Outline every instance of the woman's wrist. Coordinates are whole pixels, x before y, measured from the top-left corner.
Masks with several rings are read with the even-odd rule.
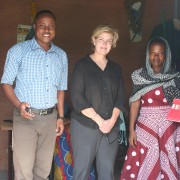
[[[130,133],[135,131],[135,129],[133,128],[129,128],[129,131]]]
[[[117,120],[117,118],[113,117],[111,117],[110,121],[115,124]]]
[[[95,120],[95,116],[96,118],[97,114],[96,112],[91,118],[94,122]]]
[[[98,113],[95,113],[91,119],[97,123],[99,127],[100,125],[101,127],[102,122],[103,124],[103,119],[101,117]]]

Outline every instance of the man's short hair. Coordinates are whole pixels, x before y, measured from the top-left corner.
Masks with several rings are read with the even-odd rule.
[[[49,10],[42,10],[38,12],[35,17],[34,22],[34,23],[43,15],[48,14],[50,16],[56,21],[56,18],[54,14]]]

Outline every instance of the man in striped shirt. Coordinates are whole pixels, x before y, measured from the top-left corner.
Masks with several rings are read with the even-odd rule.
[[[42,10],[36,14],[34,25],[35,36],[32,39],[15,45],[8,51],[3,74],[1,81],[2,86],[5,93],[10,102],[15,106],[13,114],[13,158],[15,173],[15,179],[18,180],[36,180],[47,179],[50,172],[52,161],[56,135],[62,135],[64,128],[63,120],[64,118],[64,90],[67,90],[67,81],[68,65],[66,53],[61,49],[52,43],[55,36],[56,20],[55,16],[50,10]]]

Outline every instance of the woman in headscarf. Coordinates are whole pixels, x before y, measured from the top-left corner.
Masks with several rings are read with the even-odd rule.
[[[169,46],[166,40],[160,37],[157,37],[150,40],[147,46],[146,55],[146,66],[133,72],[132,76],[133,88],[132,96],[130,98],[130,108],[129,143],[130,147],[129,147],[123,168],[121,174],[120,179],[123,180],[135,179],[139,180],[141,179],[145,180],[150,179],[164,179],[168,180],[171,179],[176,180],[180,179],[180,123],[167,120],[167,115],[171,107],[174,98],[180,98],[180,74],[171,67],[171,54]]]

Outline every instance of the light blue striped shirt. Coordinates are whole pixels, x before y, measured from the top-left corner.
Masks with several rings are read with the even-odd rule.
[[[67,90],[67,84],[68,64],[67,55],[63,50],[56,46],[52,42],[51,49],[47,52],[43,50],[34,38],[31,40],[25,41],[21,43],[15,45],[8,51],[6,61],[4,68],[3,77],[2,75],[1,83],[13,85],[15,80],[15,86],[14,90],[16,95],[21,102],[25,102],[29,103],[31,107],[39,109],[44,109],[52,107],[57,103],[57,90]]]

